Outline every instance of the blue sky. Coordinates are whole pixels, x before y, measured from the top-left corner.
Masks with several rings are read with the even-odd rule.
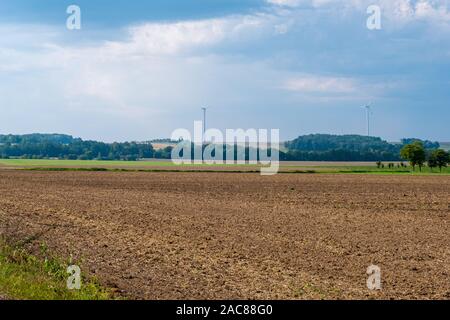
[[[86,26],[109,27],[126,26],[131,23],[154,21],[167,21],[183,19],[198,19],[240,13],[248,13],[256,9],[263,8],[266,4],[264,0],[179,0],[154,0],[148,1],[112,0],[80,0],[76,1],[70,0],[4,0],[0,5],[0,9],[7,14],[3,17],[7,21],[14,21],[21,22],[25,20],[37,23],[56,24],[66,20],[61,14],[70,5],[75,4],[84,9]]]
[[[49,0],[1,0],[0,9],[0,133],[58,132],[67,133],[84,138],[108,141],[141,140],[169,136],[177,128],[192,128],[194,120],[201,120],[200,106],[210,106],[208,126],[219,128],[279,128],[283,140],[309,133],[365,134],[365,114],[361,106],[371,102],[373,106],[373,134],[389,140],[398,140],[404,137],[417,137],[450,142],[450,7],[448,0],[188,0],[128,1],[85,0],[73,1]],[[82,30],[71,31],[66,28],[66,7],[76,3],[82,10]],[[370,30],[366,27],[367,7],[373,3],[381,7],[381,30]]]

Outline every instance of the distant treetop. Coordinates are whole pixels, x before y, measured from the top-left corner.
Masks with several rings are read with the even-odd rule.
[[[44,142],[53,143],[64,144],[68,144],[72,143],[76,141],[82,141],[78,138],[73,138],[72,136],[63,134],[48,134],[32,133],[34,134],[16,135],[11,134],[7,135],[0,135],[0,143],[9,143],[13,144],[30,143],[40,143]]]
[[[355,151],[368,150],[395,150],[395,146],[377,137],[372,137],[356,135],[340,135],[318,134],[312,134],[310,135],[301,136],[294,140],[286,143],[286,147],[293,150],[312,151],[326,151],[334,149],[343,149]]]
[[[427,140],[423,140],[415,138],[406,138],[401,140],[402,145],[407,145],[412,144],[415,142],[421,142],[423,145],[425,149],[439,149],[440,147],[440,143],[438,142],[434,142]]]

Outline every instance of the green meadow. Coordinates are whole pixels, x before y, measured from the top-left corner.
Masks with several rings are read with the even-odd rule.
[[[227,168],[226,172],[230,172],[230,167],[235,167],[239,173],[239,168],[253,168],[256,170],[261,166],[257,165],[228,164],[230,165],[213,165],[205,164],[178,166],[169,161],[109,161],[87,160],[46,160],[24,159],[0,159],[0,167],[24,169],[55,171],[139,171],[157,172],[160,171],[200,171],[205,168],[212,167],[217,169],[213,171],[221,171],[220,168]],[[415,174],[419,175],[438,174],[450,174],[450,168],[443,168],[441,173],[438,168],[432,171],[426,167],[420,172],[417,167],[414,173],[410,167],[402,168],[395,167],[390,170],[387,166],[387,162],[385,168],[379,168],[373,163],[364,164],[360,163],[344,162],[340,163],[336,162],[331,163],[291,162],[282,162],[280,165],[280,173],[328,173],[369,174]],[[198,167],[198,169],[192,169],[192,167]]]

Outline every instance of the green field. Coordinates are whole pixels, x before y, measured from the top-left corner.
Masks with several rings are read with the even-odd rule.
[[[0,159],[0,167],[7,168],[43,170],[78,170],[101,171],[111,170],[134,171],[147,171],[151,172],[164,171],[203,171],[209,167],[214,171],[238,172],[241,171],[255,171],[259,170],[260,165],[211,165],[205,164],[178,166],[169,161],[116,161],[76,160],[44,160],[22,159]],[[392,169],[387,168],[387,162],[385,168],[378,169],[374,163],[348,162],[282,162],[280,165],[280,173],[357,173],[380,174],[408,174],[412,173],[412,168],[400,168],[396,167]],[[437,168],[433,170],[432,174],[450,174],[450,168],[444,168],[441,173]],[[423,168],[421,173],[417,168],[415,174],[431,174],[430,168]]]

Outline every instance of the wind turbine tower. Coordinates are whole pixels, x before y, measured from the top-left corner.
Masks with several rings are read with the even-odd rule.
[[[207,108],[205,107],[202,108],[203,114],[203,141],[202,141],[204,144],[205,140],[204,142],[206,131],[206,118]]]

